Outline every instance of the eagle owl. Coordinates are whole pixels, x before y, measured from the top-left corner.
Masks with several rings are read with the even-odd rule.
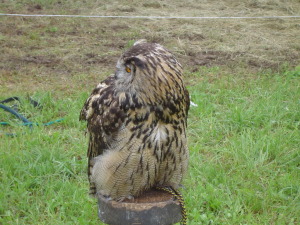
[[[89,135],[88,156],[88,173],[90,185],[90,195],[101,194],[115,200],[120,200],[134,196],[138,196],[144,191],[153,187],[169,187],[177,189],[187,169],[189,156],[186,134],[187,122],[187,116],[189,108],[189,94],[183,83],[182,67],[172,53],[159,44],[142,41],[137,41],[131,48],[122,54],[117,63],[115,73],[103,81],[94,89],[82,108],[80,115],[80,120],[86,120]]]

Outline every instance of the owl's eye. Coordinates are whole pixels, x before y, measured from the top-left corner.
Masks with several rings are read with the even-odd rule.
[[[126,72],[129,73],[131,72],[131,70],[127,65],[126,70]]]

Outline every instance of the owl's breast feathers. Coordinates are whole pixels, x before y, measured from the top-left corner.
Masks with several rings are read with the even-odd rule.
[[[103,149],[108,147],[109,143],[107,143],[103,137],[107,137],[112,135],[119,130],[122,125],[127,125],[130,123],[141,126],[147,120],[146,124],[153,126],[160,122],[167,124],[177,124],[181,121],[186,128],[186,120],[189,108],[189,103],[190,103],[188,90],[187,92],[186,88],[181,96],[177,95],[175,99],[171,92],[167,94],[165,101],[158,105],[154,104],[148,104],[134,94],[130,94],[122,92],[117,92],[115,88],[115,78],[113,74],[99,84],[97,86],[86,101],[80,113],[80,120],[84,120],[88,121],[88,131],[92,134],[99,136],[102,143],[100,143],[102,147],[100,152],[92,156],[94,157],[102,153]],[[90,156],[91,153],[87,154]]]

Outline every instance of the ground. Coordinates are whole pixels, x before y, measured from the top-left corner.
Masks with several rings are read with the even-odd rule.
[[[117,60],[121,53],[139,39],[161,43],[174,53],[184,67],[185,79],[193,101],[199,106],[191,108],[189,119],[189,145],[191,153],[190,171],[184,183],[190,224],[298,224],[300,215],[299,158],[300,84],[299,80],[300,44],[300,18],[254,19],[149,19],[26,17],[0,16],[0,100],[13,96],[19,96],[25,100],[20,110],[32,121],[43,123],[59,118],[64,118],[64,122],[45,127],[39,126],[29,133],[27,128],[18,126],[18,120],[0,110],[0,121],[13,121],[13,126],[1,127],[0,140],[5,144],[0,146],[0,178],[3,192],[0,196],[0,223],[7,224],[97,224],[96,203],[86,195],[88,189],[85,152],[87,145],[84,134],[85,124],[78,122],[79,111],[85,99],[98,82],[113,72]],[[299,15],[300,5],[298,0],[256,0],[184,1],[142,1],[130,0],[113,2],[96,0],[85,1],[33,0],[16,1],[0,0],[0,13],[91,15],[181,16],[284,16]],[[36,109],[26,103],[28,95],[43,103],[43,109]],[[18,134],[15,138],[7,137],[6,132]]]
[[[294,67],[299,61],[300,56],[299,27],[299,19],[210,19],[206,20],[188,19],[169,19],[159,20],[151,19],[55,18],[12,17],[2,16],[0,21],[1,25],[0,41],[1,45],[0,63],[1,77],[1,82],[5,87],[10,88],[17,82],[19,91],[31,89],[35,90],[42,87],[52,91],[53,87],[63,89],[72,89],[77,85],[74,81],[75,76],[79,82],[84,74],[85,79],[80,84],[90,83],[83,88],[94,86],[101,78],[114,70],[115,63],[121,52],[134,41],[142,38],[163,44],[176,54],[187,71],[195,72],[202,66],[223,66],[232,70],[254,71],[262,69],[280,69],[284,63]],[[294,15],[300,11],[300,3],[296,0],[287,2],[278,0],[268,1],[249,0],[236,2],[231,0],[223,1],[205,1],[201,3],[190,1],[183,3],[179,1],[152,1],[145,3],[138,1],[128,1],[109,3],[105,1],[87,1],[83,5],[82,1],[28,0],[18,4],[13,1],[1,0],[0,13],[51,14],[108,15],[128,15],[208,16],[277,16]],[[7,89],[3,88],[1,92],[6,93]]]

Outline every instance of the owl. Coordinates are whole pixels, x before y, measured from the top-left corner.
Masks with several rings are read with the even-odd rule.
[[[186,135],[188,110],[190,104],[188,91],[184,85],[182,67],[173,54],[161,45],[156,43],[150,43],[143,40],[136,42],[132,47],[123,53],[117,62],[115,73],[98,84],[84,104],[80,114],[80,120],[86,120],[89,137],[89,141],[87,154],[88,158],[88,174],[90,185],[90,195],[100,194],[114,200],[122,201],[126,198],[137,197],[143,192],[154,187],[170,187],[174,189],[178,188],[188,167],[189,154]]]

